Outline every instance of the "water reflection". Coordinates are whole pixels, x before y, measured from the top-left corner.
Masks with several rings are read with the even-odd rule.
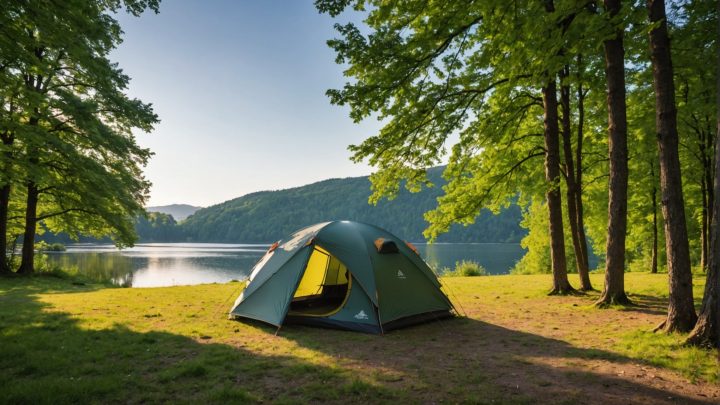
[[[261,257],[268,247],[267,245],[227,244],[182,244],[164,243],[162,244],[144,244],[120,251],[111,245],[102,245],[80,244],[68,246],[67,251],[58,253],[48,253],[48,261],[65,269],[74,269],[92,279],[99,281],[110,280],[117,285],[137,287],[150,287],[221,282],[246,279],[252,267]],[[437,269],[454,267],[455,262],[462,260],[473,260],[483,265],[490,274],[498,274],[507,273],[524,252],[518,244],[417,244],[418,249],[427,262]]]
[[[66,269],[74,269],[95,281],[110,280],[117,285],[137,287],[149,287],[220,282],[245,279],[254,263],[260,258],[267,249],[267,245],[190,244],[146,244],[123,250],[117,250],[113,245],[69,245],[64,253],[49,253],[47,261]]]
[[[477,244],[469,243],[437,243],[432,245],[424,244],[420,244],[416,245],[420,253],[428,264],[437,271],[441,271],[445,268],[453,269],[457,261],[468,260],[477,262],[485,268],[488,274],[507,274],[517,261],[524,255],[525,251],[519,244],[495,243],[481,243]]]

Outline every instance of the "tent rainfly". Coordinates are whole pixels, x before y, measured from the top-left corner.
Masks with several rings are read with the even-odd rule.
[[[230,311],[230,318],[248,318],[265,322],[279,327],[285,323],[299,323],[373,333],[382,333],[387,330],[436,319],[452,316],[453,305],[441,290],[439,281],[412,245],[375,226],[351,221],[334,221],[309,226],[274,244],[253,268],[247,285]]]

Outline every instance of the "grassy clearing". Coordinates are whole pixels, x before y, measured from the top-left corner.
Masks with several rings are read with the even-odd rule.
[[[0,279],[0,403],[130,402],[287,403],[324,402],[338,403],[459,402],[479,403],[598,402],[621,398],[623,402],[662,402],[718,400],[718,367],[713,353],[680,346],[683,336],[650,334],[649,330],[663,318],[667,275],[627,274],[627,287],[640,307],[599,310],[591,306],[598,293],[577,297],[546,297],[549,275],[443,278],[451,298],[467,317],[395,331],[383,336],[292,326],[283,328],[277,337],[274,329],[261,324],[228,321],[225,314],[241,288],[241,283],[145,289],[125,289],[74,283],[73,279],[50,277]],[[697,277],[696,295],[700,297],[702,277]],[[601,286],[601,275],[592,275],[595,286]]]

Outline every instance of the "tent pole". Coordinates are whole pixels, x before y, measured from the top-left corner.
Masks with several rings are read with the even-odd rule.
[[[379,312],[379,308],[377,307],[375,307],[376,312],[376,316],[378,320],[378,324],[380,328],[381,331],[381,335],[384,335],[384,331],[382,326],[382,322],[380,318]]]

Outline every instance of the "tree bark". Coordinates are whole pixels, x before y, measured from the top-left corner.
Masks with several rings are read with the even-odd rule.
[[[553,76],[542,90],[544,106],[544,122],[545,158],[545,174],[549,189],[546,194],[549,214],[549,226],[552,270],[553,276],[553,288],[549,294],[566,294],[574,291],[568,280],[566,263],[563,226],[561,193],[559,188],[560,174],[560,156],[557,97],[556,92],[556,81]]]
[[[7,256],[8,246],[7,242],[8,226],[8,211],[11,188],[10,184],[5,184],[0,189],[0,252],[2,255],[0,262],[0,274],[7,274],[11,273],[10,264]]]
[[[701,254],[700,265],[704,272],[706,269],[707,264],[708,248],[708,233],[709,229],[708,224],[708,204],[707,197],[708,199],[705,177],[703,173],[703,178],[701,182],[701,198],[702,202],[701,215]]]
[[[628,166],[626,104],[625,93],[623,31],[618,27],[615,38],[604,41],[605,61],[605,69],[607,84],[609,164],[609,188],[608,221],[606,252],[605,282],[603,292],[596,304],[600,305],[608,305],[615,304],[626,305],[630,303],[624,289],[625,244],[627,224],[627,202]],[[605,0],[603,4],[612,17],[619,13],[621,5],[621,0]]]
[[[708,263],[705,288],[701,307],[697,321],[686,341],[687,344],[698,346],[720,348],[720,301],[719,297],[720,271],[720,198],[713,200],[711,215],[712,219],[709,232],[710,236],[710,247],[708,257]],[[716,67],[717,71],[716,84],[716,130],[715,141],[713,194],[720,197],[720,158],[717,153],[720,149],[720,47],[716,47],[717,53]],[[718,20],[717,31],[717,39],[720,39],[720,20]],[[720,2],[717,2],[717,9],[720,14]]]
[[[713,218],[713,210],[715,194],[713,181],[715,176],[713,175],[715,150],[713,137],[707,132],[703,131],[705,134],[704,139],[704,143],[702,152],[704,173],[704,181],[706,197],[705,198],[705,205],[703,208],[703,213],[705,216],[703,223],[705,241],[703,245],[705,249],[703,253],[705,258],[702,264],[703,271],[707,271],[709,252],[709,248],[710,229]]]
[[[652,183],[651,200],[652,204],[653,218],[653,238],[652,242],[651,263],[651,273],[655,274],[658,270],[658,237],[657,214],[657,192],[654,164],[651,160],[650,165]]]
[[[0,262],[0,274],[7,274],[11,273],[11,269],[9,260],[7,256],[8,246],[7,240],[8,230],[8,225],[9,203],[11,192],[11,185],[9,180],[5,180],[8,182],[0,187],[0,252],[2,255]],[[6,132],[1,135],[3,145],[6,147],[10,147],[14,141],[14,136]],[[11,159],[10,151],[6,150],[4,156],[7,163],[3,168],[6,174],[9,172],[9,166]]]
[[[582,251],[582,260],[584,268],[589,268],[588,245],[584,227],[584,211],[582,199],[582,179],[583,175],[582,164],[582,149],[584,133],[584,101],[585,95],[583,91],[582,80],[581,75],[583,71],[582,55],[577,55],[578,75],[578,88],[577,92],[578,102],[578,118],[576,156],[575,160],[576,168],[575,176],[576,190],[575,194],[578,230],[578,237]],[[587,285],[592,289],[588,275]]]
[[[27,187],[27,199],[25,219],[25,227],[23,239],[23,243],[21,257],[21,263],[17,273],[24,274],[30,274],[34,272],[35,240],[37,221],[37,206],[39,194],[38,188],[36,183],[29,181]]]
[[[709,230],[711,225],[714,196],[713,188],[714,150],[713,144],[714,138],[709,131],[702,128],[699,124],[694,130],[698,138],[698,154],[702,170],[700,178],[702,206],[701,213],[701,268],[704,272],[707,271],[709,251]]]
[[[560,90],[562,111],[562,134],[567,191],[566,200],[567,200],[568,216],[576,262],[576,268],[580,277],[581,285],[580,289],[584,291],[593,290],[589,277],[589,270],[587,264],[583,259],[584,254],[579,235],[578,215],[576,194],[578,193],[578,185],[576,184],[575,167],[573,156],[571,135],[570,102],[570,88],[568,84],[563,83]],[[561,73],[561,79],[566,79],[569,75],[569,68],[566,66]]]
[[[653,78],[656,102],[656,128],[659,153],[661,198],[666,240],[666,249],[669,278],[669,297],[668,318],[657,328],[667,331],[687,332],[692,329],[697,318],[693,304],[692,281],[687,230],[684,206],[678,148],[677,115],[674,90],[673,71],[670,49],[670,40],[668,35],[664,0],[648,0],[649,18],[651,23],[659,25],[650,32],[651,61],[653,68]]]

